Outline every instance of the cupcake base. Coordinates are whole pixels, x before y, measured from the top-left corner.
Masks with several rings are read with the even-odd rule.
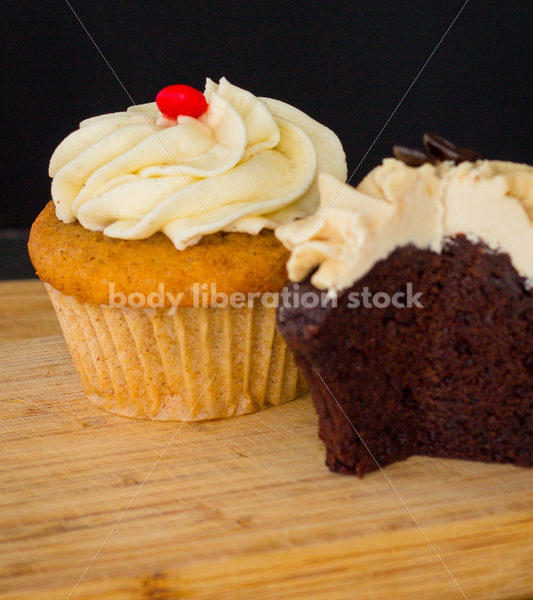
[[[277,321],[308,380],[319,419],[319,434],[326,447],[326,463],[332,471],[361,475],[413,455],[419,455],[533,466],[533,297],[506,254],[493,252],[484,243],[473,243],[461,235],[448,239],[442,254],[410,245],[398,248],[385,259],[377,262],[365,276],[339,294],[337,304],[306,309],[299,304],[280,308]],[[390,299],[400,291],[400,305],[376,306],[377,292]],[[308,280],[298,283],[299,297],[320,292]],[[409,285],[420,304],[407,301]],[[290,286],[288,298],[295,297]]]
[[[307,390],[307,384],[298,371],[288,347],[276,328],[275,309],[256,303],[253,307],[233,308],[199,308],[195,307],[153,308],[114,307],[101,304],[84,303],[59,291],[49,284],[45,284],[57,315],[73,360],[86,394],[100,408],[119,415],[157,420],[199,421],[246,414],[295,399]]]

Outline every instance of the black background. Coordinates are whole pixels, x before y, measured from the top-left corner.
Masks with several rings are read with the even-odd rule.
[[[163,0],[95,1],[74,0],[70,3],[136,104],[153,100],[161,86],[182,82],[203,89],[205,77],[227,76],[230,81],[259,95],[270,96],[289,102],[335,130],[345,146],[350,174],[354,171],[460,9],[463,0],[363,0],[352,2],[184,2]],[[49,198],[48,161],[55,146],[86,117],[123,109],[132,103],[65,1],[5,0],[1,3],[3,66],[3,186],[0,228],[27,228]],[[529,1],[470,1],[353,177],[354,183],[391,151],[393,143],[419,145],[423,131],[434,130],[460,144],[476,148],[485,156],[533,163],[533,143],[531,139],[533,2]]]

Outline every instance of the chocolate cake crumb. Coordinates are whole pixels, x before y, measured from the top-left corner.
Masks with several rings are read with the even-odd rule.
[[[339,295],[337,309],[330,305],[313,308],[282,306],[278,311],[278,325],[309,382],[313,402],[319,417],[319,434],[326,447],[326,463],[332,471],[362,475],[379,467],[353,430],[355,428],[381,467],[413,455],[422,455],[533,466],[533,295],[514,268],[507,254],[493,252],[484,243],[472,243],[460,234],[452,239],[440,254],[409,245],[395,250],[388,258],[379,262],[360,280]],[[406,289],[408,281],[416,293],[421,292],[422,307],[350,308],[349,304],[354,292],[385,292],[390,295]],[[316,291],[308,279],[297,284],[299,294]]]

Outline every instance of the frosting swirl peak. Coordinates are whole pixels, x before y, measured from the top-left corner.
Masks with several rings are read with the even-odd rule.
[[[163,118],[155,103],[131,107],[127,111],[98,116],[86,120],[58,146],[51,159],[52,194],[58,218],[67,223],[77,220],[86,228],[120,239],[142,239],[162,230],[179,250],[194,244],[204,235],[223,230],[256,233],[264,227],[274,228],[281,223],[311,214],[318,205],[316,174],[320,169],[345,180],[346,164],[341,144],[334,133],[295,108],[279,101],[259,98],[222,78],[219,85],[207,79],[205,94],[209,109],[199,119],[181,115],[175,120]]]

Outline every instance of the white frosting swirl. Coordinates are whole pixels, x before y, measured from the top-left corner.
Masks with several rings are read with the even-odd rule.
[[[474,243],[482,240],[491,250],[507,253],[518,273],[525,278],[527,288],[533,287],[533,166],[508,162],[483,160],[456,165],[447,161],[435,166],[428,164],[415,168],[395,159],[385,159],[381,165],[370,172],[357,188],[351,187],[329,175],[319,175],[320,208],[313,216],[280,226],[276,231],[277,236],[291,252],[288,267],[289,279],[299,282],[315,269],[310,281],[319,289],[328,289],[332,294],[348,287],[365,275],[378,261],[384,259],[397,248],[410,244],[440,253],[450,237],[463,234]]]
[[[218,85],[207,79],[205,94],[208,104],[208,111],[197,119],[181,115],[176,121],[162,118],[155,103],[131,107],[128,111],[103,115],[86,120],[58,146],[51,159],[52,194],[58,218],[66,223],[77,220],[86,228],[120,239],[142,239],[162,230],[179,250],[194,244],[204,235],[223,230],[256,233],[265,227],[273,228],[292,219],[312,214],[318,205],[316,174],[318,170],[329,172],[342,180],[346,180],[346,161],[340,142],[333,132],[293,107],[276,100],[261,99],[231,84],[223,77]]]

